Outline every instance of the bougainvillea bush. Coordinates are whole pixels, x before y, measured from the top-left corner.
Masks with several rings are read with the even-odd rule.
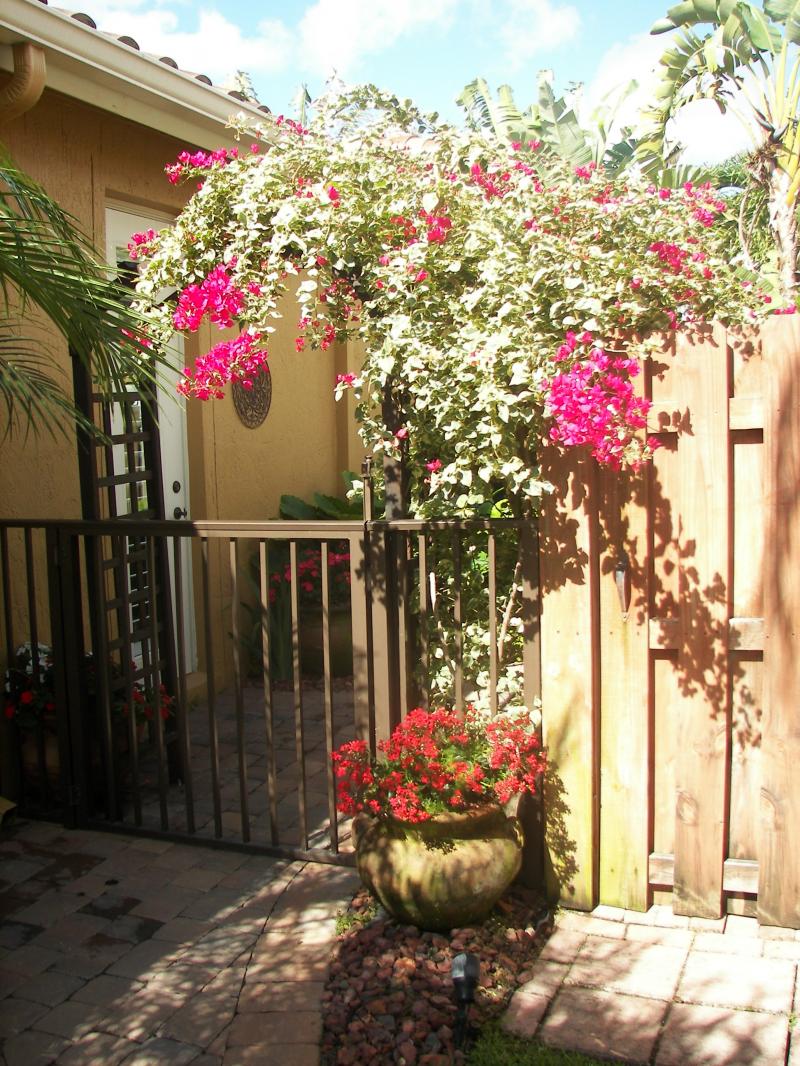
[[[525,711],[517,711],[488,719],[470,708],[464,716],[444,708],[428,711],[418,708],[410,712],[388,739],[378,744],[378,759],[371,759],[366,741],[356,740],[346,743],[332,753],[337,791],[337,809],[346,814],[365,813],[419,823],[446,811],[461,810],[487,803],[506,803],[523,792],[534,793],[545,763],[532,717]]]
[[[184,154],[167,168],[169,180],[196,183],[197,190],[172,229],[134,237],[135,252],[145,265],[139,289],[144,304],[168,287],[178,289],[173,302],[151,309],[155,333],[164,339],[176,329],[192,332],[207,317],[215,327],[236,327],[238,337],[222,340],[185,372],[181,391],[205,399],[219,397],[232,379],[247,385],[266,361],[282,295],[298,295],[296,357],[313,361],[313,351],[360,337],[365,347],[363,366],[330,384],[338,396],[355,389],[362,434],[368,450],[406,456],[413,479],[412,509],[419,515],[477,513],[501,495],[515,514],[530,513],[548,486],[539,469],[543,444],[586,449],[612,468],[646,461],[653,447],[644,430],[648,405],[636,389],[639,360],[649,335],[712,319],[739,321],[753,295],[721,255],[714,228],[725,207],[711,188],[660,189],[629,174],[618,182],[593,166],[575,168],[546,155],[537,143],[508,146],[484,134],[444,126],[371,86],[322,99],[310,128],[267,115],[259,127],[242,126],[242,150]]]

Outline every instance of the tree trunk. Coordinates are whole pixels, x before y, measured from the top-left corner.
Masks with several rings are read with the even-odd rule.
[[[797,238],[794,202],[788,202],[787,197],[790,186],[790,176],[774,161],[769,181],[769,221],[777,252],[778,260],[779,283],[783,297],[788,302],[792,302],[795,297],[797,281],[796,267],[797,249]]]

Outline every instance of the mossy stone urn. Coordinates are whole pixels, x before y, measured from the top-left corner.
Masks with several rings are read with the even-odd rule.
[[[388,912],[398,921],[436,932],[478,924],[485,919],[520,870],[524,840],[520,823],[497,805],[482,805],[468,810],[448,812],[421,822],[408,822],[390,818],[374,818],[360,813],[353,821],[353,831],[358,871],[364,883],[377,897]]]

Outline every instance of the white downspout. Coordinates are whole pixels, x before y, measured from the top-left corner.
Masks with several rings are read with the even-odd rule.
[[[46,63],[44,50],[29,42],[20,42],[13,45],[14,71],[10,80],[0,91],[0,124],[11,121],[25,113],[37,103],[45,86],[46,78]]]

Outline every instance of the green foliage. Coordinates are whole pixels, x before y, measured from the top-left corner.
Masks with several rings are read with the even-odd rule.
[[[797,246],[795,213],[800,187],[800,57],[796,51],[800,40],[800,4],[794,0],[765,0],[761,8],[748,0],[687,0],[672,7],[650,32],[674,34],[660,61],[661,76],[653,106],[647,111],[637,154],[646,166],[665,151],[670,121],[687,105],[701,99],[712,99],[722,113],[732,109],[762,138],[751,155],[743,214],[758,209],[758,201],[748,206],[749,189],[759,190],[767,208],[767,227],[776,261],[777,286],[789,300],[796,287]],[[744,225],[740,225],[744,257],[753,257],[746,241]]]
[[[601,168],[576,173],[574,164],[525,148],[517,150],[483,133],[438,125],[413,107],[372,87],[321,100],[309,133],[301,134],[266,122],[260,139],[271,144],[264,156],[243,156],[226,164],[187,171],[187,178],[204,180],[172,230],[161,233],[139,289],[145,302],[168,286],[184,289],[203,280],[217,263],[234,264],[232,280],[247,295],[239,322],[268,342],[284,293],[297,295],[304,339],[312,345],[361,339],[367,354],[359,374],[337,386],[337,396],[355,388],[363,442],[375,455],[406,456],[412,476],[411,510],[419,516],[485,513],[500,493],[515,515],[531,514],[549,486],[538,461],[553,424],[547,406],[550,384],[564,369],[557,356],[568,332],[587,331],[601,347],[622,335],[644,338],[670,324],[715,317],[734,322],[744,315],[744,296],[735,273],[718,253],[714,234],[695,220],[693,203],[683,194],[662,200],[632,173],[618,182]],[[692,245],[704,258],[690,276],[667,274],[652,243]],[[644,438],[620,426],[627,462],[639,462],[649,454]],[[152,307],[155,332],[166,337],[173,329],[171,305]],[[398,418],[390,425],[385,416],[387,396]],[[629,349],[632,357],[646,350],[638,341]]]

